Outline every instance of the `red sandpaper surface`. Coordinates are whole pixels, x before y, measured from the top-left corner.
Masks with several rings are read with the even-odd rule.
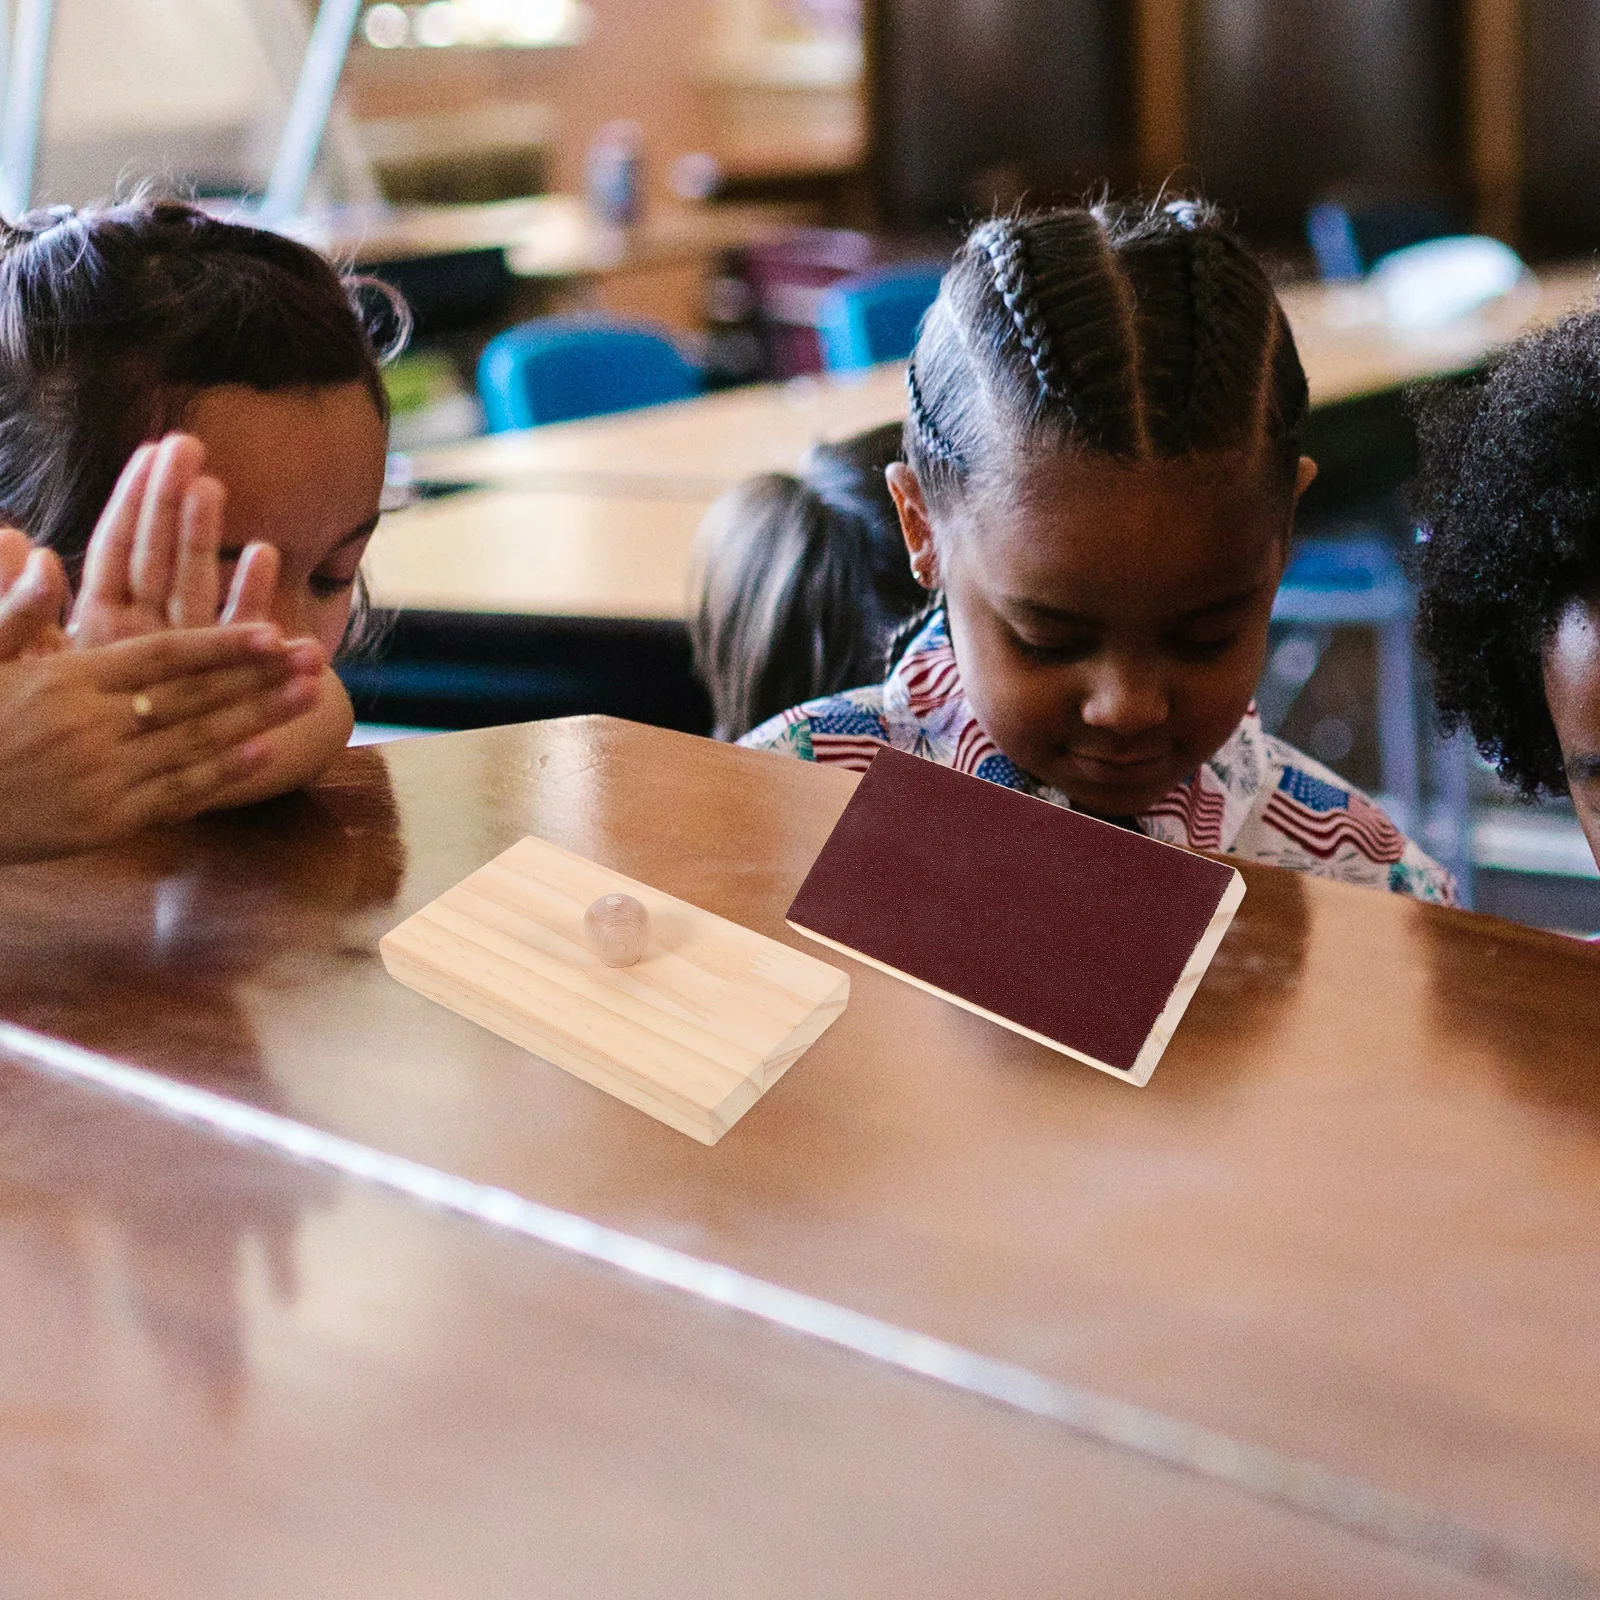
[[[1234,876],[1227,866],[922,759],[886,749],[877,754],[788,911],[789,921],[1120,1070],[1130,1069]]]

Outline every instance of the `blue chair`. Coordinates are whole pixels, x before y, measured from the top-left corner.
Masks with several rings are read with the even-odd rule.
[[[1451,207],[1425,198],[1393,198],[1360,204],[1331,199],[1312,205],[1307,214],[1307,235],[1321,278],[1327,281],[1360,279],[1384,256],[1411,245],[1464,232],[1464,222]]]
[[[497,336],[484,348],[476,377],[490,432],[500,432],[638,408],[688,398],[701,391],[699,370],[682,356],[670,339],[649,325],[594,317],[551,317],[524,323]]]
[[[1426,822],[1439,839],[1434,851],[1456,878],[1465,904],[1472,904],[1472,863],[1466,789],[1458,780],[1459,757],[1451,750],[1436,751],[1440,794],[1436,817],[1424,819],[1419,755],[1423,721],[1412,642],[1414,591],[1393,551],[1384,541],[1362,538],[1312,538],[1298,543],[1272,607],[1272,621],[1298,631],[1310,647],[1308,660],[1289,683],[1287,697],[1265,682],[1259,701],[1278,700],[1278,721],[1340,625],[1372,627],[1377,645],[1378,736],[1383,796],[1400,828],[1414,833]]]
[[[835,372],[858,370],[887,361],[905,359],[911,354],[922,318],[938,294],[944,268],[934,263],[888,268],[841,281],[825,292],[817,307],[817,325],[826,369]]]

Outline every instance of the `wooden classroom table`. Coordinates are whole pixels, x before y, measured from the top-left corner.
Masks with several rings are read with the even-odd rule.
[[[860,1358],[629,1280],[547,1248],[0,1062],[0,1591],[9,1596],[139,1597],[143,1600],[502,1600],[584,1595],[616,1600],[879,1600],[893,1595],[1039,1597],[1385,1596],[1416,1600],[1506,1592],[1226,1486],[1178,1473]]]
[[[698,261],[717,252],[775,238],[793,229],[798,212],[776,205],[650,205],[638,227],[624,230],[598,223],[580,195],[552,194],[478,204],[346,207],[300,219],[291,230],[326,253],[359,266],[486,249],[503,249],[510,272],[524,278],[568,279],[602,275],[614,271]]]
[[[436,613],[491,613],[594,619],[682,621],[688,599],[694,537],[710,499],[689,494],[589,493],[536,487],[475,491],[429,501],[384,519],[363,564],[369,595],[379,608]]]
[[[1474,1536],[1580,1567],[1579,1576],[1512,1581],[1508,1592],[1600,1594],[1600,949],[1559,936],[1250,865],[1245,904],[1150,1086],[1137,1091],[843,957],[854,985],[847,1013],[714,1149],[705,1148],[395,984],[377,959],[381,934],[530,831],[791,944],[782,914],[855,784],[852,775],[606,719],[584,718],[351,750],[311,794],[150,836],[116,853],[0,872],[0,1018],[342,1138],[620,1231],[1362,1482],[1479,1531]],[[120,1518],[181,1483],[228,1529],[245,1495],[318,1509],[315,1536],[294,1558],[344,1572],[331,1475],[390,1475],[360,1538],[394,1535],[397,1593],[420,1562],[431,1493],[459,1493],[461,1547],[492,1563],[511,1535],[471,1542],[535,1472],[547,1424],[568,1441],[546,1466],[571,1488],[573,1561],[610,1559],[592,1537],[615,1429],[650,1438],[625,1502],[675,1563],[683,1539],[794,1561],[808,1495],[821,1496],[820,1527],[883,1492],[896,1559],[958,1574],[947,1592],[1124,1593],[1110,1580],[1058,1581],[1054,1560],[1119,1561],[1135,1594],[1411,1594],[1413,1576],[1281,1575],[1250,1531],[1206,1504],[1169,1526],[1160,1494],[1077,1544],[1076,1495],[1035,1465],[1040,1421],[964,1455],[983,1418],[881,1390],[808,1350],[768,1371],[747,1329],[646,1299],[636,1340],[619,1290],[582,1283],[437,1221],[394,1219],[380,1200],[336,1187],[308,1205],[303,1173],[268,1184],[292,1219],[235,1265],[216,1260],[214,1186],[248,1216],[231,1160],[195,1176],[178,1157],[120,1157],[115,1130],[0,1214],[38,1227],[9,1306],[48,1400],[0,1409],[0,1459],[56,1464],[64,1482],[105,1485]],[[989,1530],[963,1526],[957,1486],[922,1500],[920,1483],[953,1475],[967,1491],[1026,1511],[983,1544],[1016,1560],[989,1584],[958,1581]],[[230,1398],[160,1416],[176,1370],[227,1357],[245,1371]],[[100,1503],[0,1473],[5,1493],[45,1529],[79,1527]],[[179,1258],[112,1298],[106,1274],[138,1272],[140,1251]],[[741,1488],[718,1499],[691,1468],[702,1447]],[[862,1533],[837,1552],[821,1532],[805,1560],[872,1561]],[[554,1306],[555,1333],[517,1326],[519,1296]],[[528,1421],[542,1394],[567,1396],[578,1421]],[[625,1399],[583,1375],[614,1356],[626,1369]],[[251,1428],[242,1481],[213,1482],[214,1450],[235,1461]],[[866,1582],[810,1592],[932,1592],[937,1584]],[[69,1106],[47,1152],[93,1118]],[[154,1242],[132,1239],[148,1182]],[[659,1360],[639,1414],[626,1385]],[[660,1406],[696,1443],[663,1442]],[[1077,1555],[1008,1539],[1017,1524]],[[1180,1545],[1190,1569],[1160,1567]]]
[[[681,619],[689,589],[694,525],[718,494],[756,472],[795,469],[809,446],[904,417],[904,367],[892,364],[861,374],[736,390],[647,410],[493,436],[413,457],[413,469],[421,480],[489,485],[387,517],[368,559],[369,580],[381,605],[413,611],[600,618]],[[1283,294],[1311,381],[1313,406],[1327,407],[1479,364],[1492,350],[1525,330],[1594,300],[1593,269],[1568,268],[1447,329],[1402,338],[1386,331],[1375,318],[1368,290],[1343,286],[1306,286]]]
[[[487,437],[413,456],[416,476],[432,481],[495,484],[615,485],[618,480],[674,482],[711,495],[755,472],[794,470],[808,446],[820,440],[834,440],[904,417],[904,367],[896,362],[862,374],[806,379],[733,391],[636,412]],[[1486,310],[1431,332],[1401,335],[1384,326],[1368,287],[1343,285],[1305,285],[1285,290],[1282,296],[1306,368],[1314,407],[1324,407],[1472,368],[1521,333],[1595,301],[1597,275],[1592,265],[1551,270]]]

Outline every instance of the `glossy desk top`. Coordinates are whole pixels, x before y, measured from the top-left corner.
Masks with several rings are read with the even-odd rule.
[[[381,933],[531,831],[783,940],[783,912],[853,787],[850,775],[604,719],[579,719],[351,750],[314,793],[159,835],[117,854],[0,873],[0,1016],[243,1098],[297,1119],[1018,1363],[1361,1476],[1442,1509],[1600,1566],[1600,1086],[1600,949],[1472,916],[1248,865],[1244,906],[1149,1088],[1136,1091],[853,962],[849,1010],[719,1146],[709,1151],[397,985],[380,968]]]
[[[413,456],[417,476],[440,481],[531,482],[569,487],[645,479],[687,485],[709,496],[755,472],[795,470],[807,448],[819,440],[835,440],[904,417],[904,368],[898,362],[868,372],[743,389],[637,412],[499,435]],[[1402,334],[1387,328],[1369,290],[1359,286],[1307,285],[1285,290],[1283,298],[1309,378],[1313,406],[1328,405],[1470,368],[1520,333],[1595,302],[1596,274],[1590,265],[1555,269],[1486,310],[1430,332]]]
[[[634,411],[487,436],[458,445],[412,453],[412,466],[417,478],[442,482],[477,482],[601,491],[626,486],[661,491],[692,491],[708,498],[758,472],[795,470],[809,446],[901,420],[905,413],[905,368],[893,362],[862,373],[740,388]]]
[[[1505,1593],[1232,1489],[1165,1468],[856,1357],[623,1277],[527,1240],[238,1145],[0,1061],[0,1586],[6,1596],[183,1600],[526,1600],[530,1597],[883,1600],[885,1596],[1275,1597],[1317,1600],[1378,1594],[1412,1600]]]

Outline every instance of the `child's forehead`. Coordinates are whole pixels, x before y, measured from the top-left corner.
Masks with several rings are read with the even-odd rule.
[[[1269,462],[1239,451],[1167,461],[1135,462],[1057,452],[1017,464],[1018,469],[976,485],[957,511],[951,531],[984,562],[1040,575],[1072,573],[1116,583],[1133,576],[1151,582],[1167,576],[1182,582],[1202,581],[1222,569],[1251,567],[1286,532],[1291,504],[1274,481]]]
[[[185,404],[182,425],[206,446],[207,471],[221,479],[228,493],[228,531],[279,543],[339,539],[368,519],[381,492],[386,451],[385,428],[365,385],[354,383],[264,392],[233,384],[198,390]]]

